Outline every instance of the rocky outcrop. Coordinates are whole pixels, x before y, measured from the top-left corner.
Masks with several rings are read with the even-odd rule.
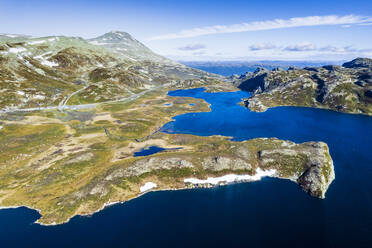
[[[283,178],[287,178],[299,184],[304,191],[315,197],[324,198],[330,184],[331,184],[335,177],[333,162],[329,154],[329,150],[327,144],[320,142],[307,142],[299,145],[289,141],[283,141],[283,142],[280,148],[259,151],[260,167],[264,169],[275,169],[278,173],[278,177]]]
[[[325,194],[331,182],[334,180],[335,176],[333,169],[333,167],[329,174],[324,175],[322,170],[329,170],[322,167],[325,165],[319,164],[312,164],[310,168],[309,168],[298,178],[297,182],[304,190],[310,194],[315,197],[321,198],[325,198]]]
[[[304,171],[301,176],[296,179],[297,183],[307,192],[312,196],[324,199],[329,186],[335,178],[334,167],[333,162],[329,154],[328,147],[325,143],[321,142],[311,142],[311,155]]]
[[[349,62],[344,63],[343,66],[343,67],[348,68],[372,68],[372,59],[366,58],[357,58]]]
[[[251,170],[252,168],[251,164],[250,164],[244,160],[239,158],[233,158],[217,156],[213,156],[215,157],[208,157],[204,159],[201,165],[202,165],[203,169],[210,171],[218,171],[229,170],[233,171],[240,170]]]
[[[238,79],[236,84],[237,87],[242,90],[251,92],[255,91],[256,92],[260,92],[264,91],[267,87],[266,78],[268,75],[268,71],[267,69],[258,67],[256,70],[253,74],[251,73],[247,73]]]
[[[268,107],[263,104],[259,99],[255,98],[251,98],[249,99],[244,101],[244,105],[248,108],[256,112],[264,112],[266,111]]]
[[[151,171],[156,170],[167,170],[176,168],[177,169],[188,168],[193,167],[193,164],[189,161],[178,157],[170,158],[159,158],[153,157],[155,158],[151,158],[137,161],[132,165],[126,169],[125,176],[138,176]]]
[[[154,157],[138,160],[132,164],[132,165],[125,169],[121,168],[110,173],[105,179],[106,181],[110,181],[116,178],[127,177],[140,176],[146,173],[157,170],[166,170],[175,169],[190,168],[195,166],[189,161],[178,157],[168,158]]]

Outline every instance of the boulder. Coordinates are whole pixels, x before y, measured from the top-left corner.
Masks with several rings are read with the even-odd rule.
[[[364,92],[364,95],[367,97],[372,98],[372,90],[368,90]]]
[[[318,72],[320,71],[315,67],[304,67],[304,70]]]

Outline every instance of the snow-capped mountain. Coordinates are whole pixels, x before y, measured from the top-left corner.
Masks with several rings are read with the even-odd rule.
[[[134,38],[129,34],[125,32],[117,31],[112,31],[101,36],[88,40],[90,44],[101,46],[114,52],[119,53],[126,58],[133,61],[154,61],[164,63],[173,64],[177,63],[155,53],[143,44]]]

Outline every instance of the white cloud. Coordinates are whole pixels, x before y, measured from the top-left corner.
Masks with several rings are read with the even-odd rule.
[[[368,26],[372,25],[372,22],[366,22],[362,23],[358,24],[358,25],[363,26]]]
[[[288,51],[311,51],[316,50],[316,46],[313,44],[305,42],[305,43],[298,44],[294,45],[290,45],[284,48],[283,50]]]
[[[254,44],[249,47],[249,50],[254,51],[264,50],[268,50],[276,48],[276,46],[272,44],[268,43],[261,43],[259,44]]]
[[[372,23],[372,17],[367,16],[349,15],[342,16],[332,15],[325,16],[316,16],[298,17],[287,19],[278,19],[266,21],[259,21],[244,23],[229,25],[221,25],[201,27],[192,29],[184,30],[180,32],[168,34],[152,37],[148,40],[162,40],[184,38],[188,38],[206,35],[214,34],[233,33],[254,31],[278,29],[286,28],[303,27],[317,26],[332,25],[348,25],[355,24],[362,25]]]
[[[196,52],[195,52],[191,55],[197,56],[201,56],[207,54],[203,51],[198,51]]]
[[[193,51],[203,49],[207,47],[203,44],[188,44],[190,45],[183,46],[178,48],[179,50],[186,51]]]
[[[337,54],[343,54],[358,53],[362,53],[371,52],[372,50],[372,49],[366,48],[368,49],[358,49],[352,46],[337,47],[335,46],[330,45],[319,47],[311,43],[305,42],[306,43],[294,44],[296,45],[291,45],[284,47],[281,48],[282,51],[291,52],[310,52],[325,53],[332,54],[330,53]]]
[[[331,45],[327,45],[329,46],[326,46],[319,48],[319,51],[326,52],[338,52],[346,50],[343,48],[339,48]]]
[[[183,61],[197,61],[238,60],[254,61],[259,60],[317,60],[329,61],[350,60],[359,57],[372,57],[372,47],[366,47],[362,48],[349,45],[347,46],[337,46],[330,44],[318,44],[307,42],[303,42],[301,43],[286,44],[266,43],[260,43],[254,44],[244,50],[243,49],[238,53],[230,52],[216,53],[211,51],[207,52],[204,50],[198,50],[192,53],[173,55],[169,55],[167,56],[173,59]],[[255,47],[252,51],[251,47]]]

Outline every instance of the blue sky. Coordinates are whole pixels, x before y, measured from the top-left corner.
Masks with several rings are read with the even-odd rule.
[[[74,0],[59,1],[25,0],[0,0],[0,33],[11,33],[28,34],[36,36],[55,35],[81,36],[89,39],[112,30],[126,31],[158,53],[178,60],[266,60],[270,59],[293,60],[345,60],[360,56],[372,56],[372,0],[351,0],[275,1],[270,0],[262,1],[235,0],[225,1],[211,0],[197,1],[139,0],[135,1],[129,0],[120,1],[112,0],[100,1],[92,0],[88,1]]]

